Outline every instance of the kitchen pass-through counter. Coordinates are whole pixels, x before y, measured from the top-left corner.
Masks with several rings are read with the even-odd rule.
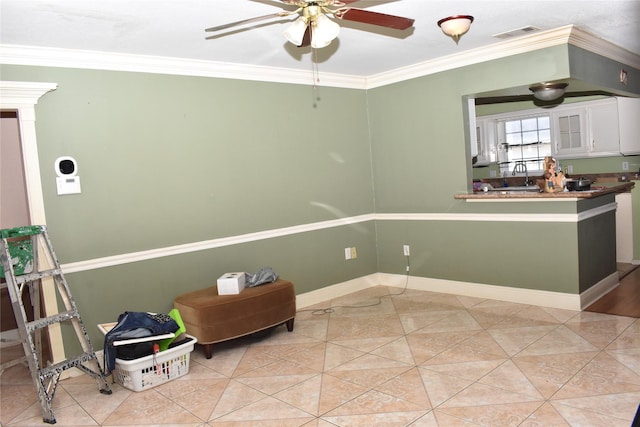
[[[619,233],[621,214],[628,211],[620,202],[629,200],[637,181],[607,182],[597,180],[588,191],[545,193],[520,187],[511,187],[514,191],[497,188],[493,191],[473,192],[455,194],[455,199],[465,202],[456,206],[462,212],[456,228],[465,227],[469,239],[463,243],[466,253],[483,254],[465,258],[464,269],[473,272],[468,281],[519,289],[526,289],[531,299],[540,298],[540,305],[552,304],[556,307],[581,310],[618,285],[617,264],[618,234],[631,235],[629,231]]]
[[[534,191],[505,191],[499,188],[488,191],[461,193],[454,195],[454,199],[464,199],[468,201],[509,201],[527,199],[527,201],[533,201],[538,200],[542,201],[557,200],[575,201],[581,199],[591,199],[610,194],[629,192],[635,185],[633,181],[627,182],[599,183],[592,185],[591,189],[586,191],[577,191],[549,193]]]

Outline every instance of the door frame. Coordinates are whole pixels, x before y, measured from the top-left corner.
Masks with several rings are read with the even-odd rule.
[[[37,144],[35,121],[36,120],[35,107],[39,99],[47,93],[57,89],[58,83],[10,81],[0,81],[0,109],[17,111],[20,141],[22,150],[30,224],[46,225],[46,220],[40,168]],[[54,363],[65,359],[64,349],[60,324],[49,325],[48,331],[52,357]],[[50,316],[58,313],[55,289],[51,280],[47,283],[43,279],[42,290],[42,296],[45,315]]]

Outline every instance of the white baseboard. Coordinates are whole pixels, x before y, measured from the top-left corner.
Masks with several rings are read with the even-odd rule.
[[[612,274],[599,282],[581,294],[570,294],[558,292],[482,284],[402,275],[381,273],[377,273],[345,282],[331,285],[321,289],[298,295],[296,299],[298,309],[322,303],[342,296],[378,285],[400,287],[406,286],[411,289],[488,299],[577,311],[582,310],[619,285],[617,273]]]
[[[85,374],[85,372],[78,368],[74,367],[66,370],[61,373],[60,379],[73,378]],[[103,350],[97,350],[95,352],[99,367],[102,369],[103,367]],[[109,381],[109,379],[106,380]]]
[[[18,329],[9,330],[0,332],[0,349],[16,345],[21,345],[20,337],[19,334]]]
[[[365,276],[348,281],[332,285],[313,291],[297,295],[296,298],[296,305],[298,309],[309,307],[318,304],[326,302],[339,297],[371,287],[376,286],[380,284],[379,280],[377,280],[378,274],[373,274],[368,276]]]
[[[581,310],[589,306],[612,290],[619,286],[619,276],[617,272],[615,272],[610,275],[588,289],[580,295],[581,303]]]
[[[480,298],[526,304],[580,311],[580,295],[548,291],[482,284],[412,276],[408,282],[408,288],[419,290]],[[399,286],[392,283],[404,283],[405,276],[401,275],[386,275],[382,278],[392,286]]]

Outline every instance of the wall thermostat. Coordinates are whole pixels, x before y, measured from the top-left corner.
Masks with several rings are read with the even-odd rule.
[[[70,194],[74,194],[81,193],[80,178],[77,174],[78,169],[76,160],[74,158],[67,156],[62,156],[55,160],[54,167],[57,176],[56,179],[57,195]]]

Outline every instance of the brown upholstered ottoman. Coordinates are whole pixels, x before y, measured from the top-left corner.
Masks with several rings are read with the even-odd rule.
[[[213,344],[219,342],[243,336],[285,323],[288,330],[292,332],[296,310],[295,292],[292,282],[279,279],[275,282],[245,289],[238,295],[219,295],[215,286],[180,295],[174,299],[174,308],[178,309],[186,328],[187,333],[196,337],[199,344],[204,344],[206,359],[212,358]]]

